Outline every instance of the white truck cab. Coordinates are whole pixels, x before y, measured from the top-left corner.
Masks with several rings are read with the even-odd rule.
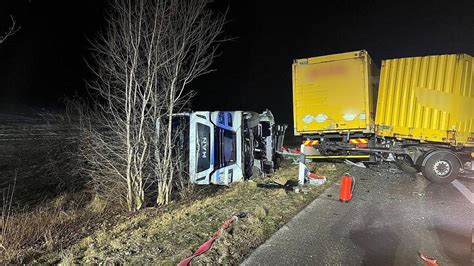
[[[190,114],[189,147],[190,147],[189,158],[189,173],[191,182],[200,185],[214,184],[219,185],[227,185],[233,182],[237,182],[243,179],[242,160],[242,111],[226,112],[217,112],[194,112]]]
[[[261,172],[268,171],[268,164],[273,168],[277,167],[274,162],[278,156],[277,152],[281,147],[286,125],[275,125],[271,111],[267,110],[261,114],[243,111],[200,111],[175,114],[174,117],[184,130],[179,134],[183,134],[181,147],[188,153],[188,161],[187,166],[190,182],[199,185],[228,185],[232,183],[241,181],[253,175],[255,166]]]

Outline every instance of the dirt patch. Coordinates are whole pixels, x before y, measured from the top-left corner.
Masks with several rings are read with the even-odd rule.
[[[325,185],[309,187],[302,193],[294,193],[289,190],[287,185],[279,185],[273,181],[287,179],[287,184],[296,183],[298,170],[297,165],[286,163],[281,169],[271,176],[234,184],[207,197],[186,202],[172,204],[165,209],[159,210],[150,208],[124,218],[110,229],[96,231],[70,248],[66,252],[49,254],[37,261],[41,263],[56,263],[67,260],[76,263],[122,262],[131,263],[157,263],[161,265],[171,265],[192,254],[197,247],[209,239],[225,220],[240,212],[248,212],[248,216],[240,220],[227,232],[223,233],[208,252],[192,261],[197,264],[234,264],[240,262],[255,248],[261,244],[315,198],[337,178],[349,169],[349,165],[337,164],[335,169],[327,168],[324,163],[312,164],[311,167],[319,174],[327,176],[328,181]]]

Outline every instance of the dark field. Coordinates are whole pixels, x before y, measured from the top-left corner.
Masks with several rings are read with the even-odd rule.
[[[2,113],[0,117],[0,188],[4,196],[9,192],[13,192],[13,204],[22,207],[35,205],[53,197],[67,190],[71,190],[73,185],[79,185],[72,171],[68,166],[71,162],[70,154],[74,151],[77,133],[71,130],[71,121],[63,116],[55,114],[8,114]],[[3,206],[5,200],[1,202]]]

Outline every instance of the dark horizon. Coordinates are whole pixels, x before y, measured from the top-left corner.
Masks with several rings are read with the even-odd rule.
[[[217,71],[201,77],[191,84],[190,88],[198,92],[192,103],[194,110],[251,110],[260,112],[267,108],[273,111],[278,121],[292,125],[291,64],[294,59],[365,49],[379,67],[382,59],[439,54],[467,53],[473,55],[474,31],[474,1],[437,1],[432,3],[407,1],[387,4],[373,1],[359,3],[352,1],[334,1],[330,3],[298,2],[291,4],[278,4],[268,1],[246,1],[216,0],[212,5],[221,11],[229,7],[228,20],[224,34],[236,39],[222,44],[219,56],[211,67]],[[104,23],[104,1],[87,0],[76,3],[61,1],[42,2],[33,0],[27,1],[10,0],[0,3],[0,31],[4,31],[10,22],[10,13],[14,16],[21,30],[0,46],[0,109],[56,108],[61,105],[61,98],[86,94],[85,81],[91,77],[85,61],[90,54],[88,41],[96,36]]]

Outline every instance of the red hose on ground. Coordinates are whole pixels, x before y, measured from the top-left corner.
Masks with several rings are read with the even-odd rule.
[[[219,230],[215,232],[211,238],[200,246],[198,248],[194,253],[193,255],[189,257],[184,259],[180,262],[179,261],[178,266],[188,266],[190,263],[194,258],[199,256],[209,250],[212,246],[215,240],[217,240],[223,231],[228,230],[234,222],[235,223],[239,218],[243,218],[248,214],[244,213],[240,213],[240,214],[232,216],[233,217],[225,221]]]

